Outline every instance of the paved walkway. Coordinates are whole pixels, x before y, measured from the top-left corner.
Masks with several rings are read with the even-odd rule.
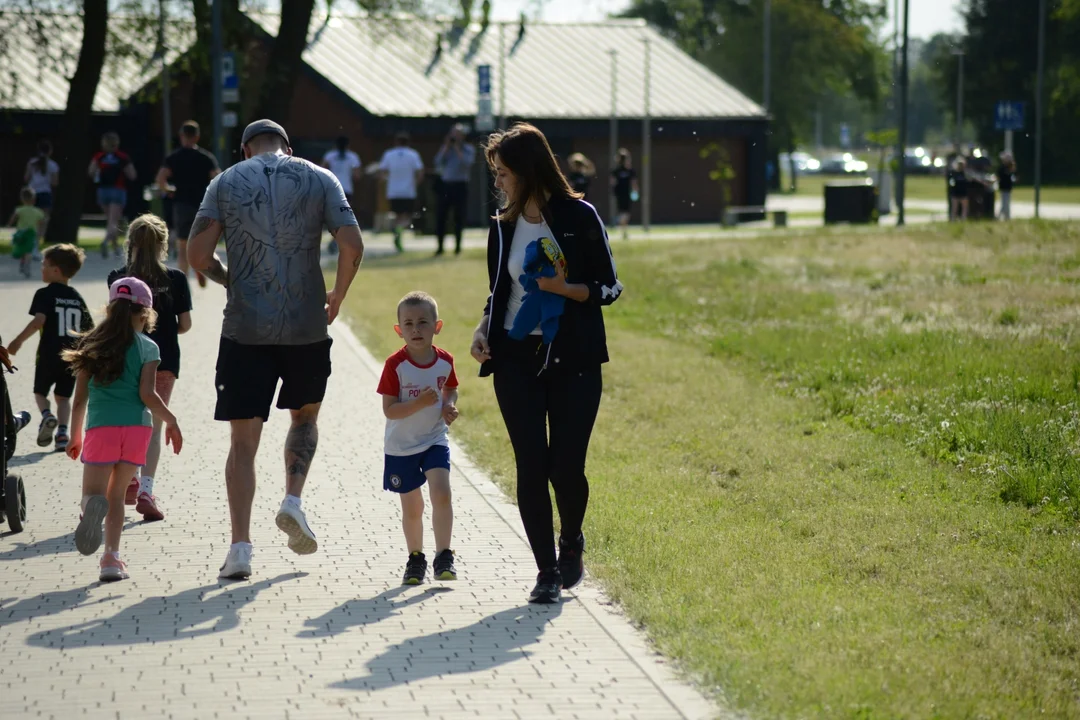
[[[186,439],[182,455],[164,457],[156,489],[167,519],[147,525],[131,508],[121,547],[132,579],[107,586],[97,582],[97,557],[82,557],[74,549],[81,467],[61,454],[39,452],[30,434],[21,436],[15,460],[28,488],[29,518],[24,533],[0,536],[0,717],[11,718],[412,718],[708,718],[721,712],[679,680],[589,582],[554,606],[529,606],[524,600],[536,576],[515,506],[454,447],[455,544],[461,581],[404,588],[399,585],[404,558],[397,500],[380,489],[383,421],[376,393],[379,366],[342,323],[334,327],[333,371],[320,429],[320,445],[303,502],[321,543],[318,554],[302,557],[289,552],[272,519],[283,494],[282,448],[288,419],[278,412],[267,425],[258,462],[260,485],[255,507],[253,577],[247,582],[219,582],[216,574],[228,548],[228,519],[222,470],[228,448],[226,426],[212,422],[212,377],[224,292],[214,287],[195,293],[194,329],[182,339],[183,369],[173,400]],[[0,258],[0,334],[10,340],[23,326],[31,296],[39,285],[19,279],[9,258]],[[104,304],[106,263],[94,255],[74,283],[94,309]],[[15,408],[32,406],[33,342],[16,359],[22,370],[11,383]]]

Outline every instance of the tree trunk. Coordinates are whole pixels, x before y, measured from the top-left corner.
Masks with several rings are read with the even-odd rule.
[[[302,63],[301,56],[306,46],[308,30],[314,7],[314,0],[282,0],[280,25],[269,56],[265,78],[262,85],[258,107],[258,117],[272,119],[284,125],[288,122],[288,115],[295,83]]]
[[[76,71],[70,83],[60,144],[63,153],[58,160],[61,169],[60,180],[47,233],[49,243],[77,243],[87,176],[86,170],[89,159],[85,154],[88,130],[90,126],[93,101],[104,64],[108,13],[107,0],[83,0],[83,33]]]

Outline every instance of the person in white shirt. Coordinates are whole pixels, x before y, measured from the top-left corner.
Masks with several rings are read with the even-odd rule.
[[[53,190],[59,182],[59,166],[51,157],[53,150],[51,143],[47,140],[42,140],[38,145],[38,155],[28,161],[24,175],[24,181],[35,193],[35,206],[43,211],[45,215],[43,227],[47,226],[53,203]]]
[[[423,549],[423,523],[424,501],[420,489],[425,483],[429,485],[436,553],[433,562],[434,576],[441,580],[457,580],[453,552],[450,548],[453,520],[450,484],[450,459],[448,428],[457,418],[458,383],[451,354],[433,345],[434,338],[442,329],[436,301],[427,293],[415,290],[402,298],[398,305],[396,331],[405,342],[404,346],[386,360],[377,391],[382,396],[384,414],[387,419],[385,437],[384,489],[399,494],[402,508],[402,523],[409,553],[403,584],[414,585],[424,582],[427,564]]]
[[[360,181],[362,164],[358,155],[353,151],[349,150],[349,138],[340,135],[335,142],[335,148],[327,152],[323,157],[321,165],[332,172],[341,184],[349,204],[355,210],[354,194],[355,184]],[[338,249],[336,243],[332,238],[329,245],[329,252],[334,255]]]
[[[419,153],[409,146],[409,134],[400,131],[395,138],[396,146],[386,151],[383,155],[379,164],[379,171],[386,183],[386,191],[391,210],[395,214],[394,237],[395,247],[399,252],[403,251],[402,236],[404,228],[410,224],[414,210],[418,186],[424,175],[424,165]]]

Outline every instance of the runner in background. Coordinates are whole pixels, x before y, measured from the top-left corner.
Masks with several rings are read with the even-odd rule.
[[[335,142],[336,148],[327,152],[324,156],[321,165],[332,172],[341,184],[350,206],[355,210],[355,203],[354,199],[355,187],[354,183],[359,182],[362,164],[358,155],[349,149],[349,139],[341,135]],[[332,238],[328,247],[330,254],[337,254],[337,242]]]
[[[176,235],[178,267],[186,276],[188,272],[187,242],[194,219],[209,183],[220,171],[216,158],[206,149],[199,147],[200,129],[197,122],[190,120],[181,125],[179,136],[181,147],[166,157],[156,177],[156,184],[161,192],[172,198],[172,228]],[[206,278],[196,271],[196,278],[200,287],[206,287]]]
[[[582,153],[579,152],[571,154],[568,160],[570,171],[567,178],[572,188],[575,192],[582,193],[582,199],[588,201],[588,192],[592,181],[596,174],[596,170],[595,166],[589,158]]]
[[[41,210],[45,215],[41,236],[44,237],[53,204],[53,190],[59,182],[59,166],[51,157],[53,150],[51,143],[47,140],[42,140],[38,145],[38,155],[28,162],[24,174],[24,181],[35,194],[35,206]]]
[[[101,151],[94,155],[88,168],[88,173],[97,187],[96,195],[98,203],[106,217],[106,233],[101,248],[102,257],[107,259],[109,245],[113,246],[116,257],[121,257],[121,248],[118,239],[120,222],[127,200],[127,184],[136,179],[136,171],[129,155],[119,150],[120,140],[118,133],[110,132],[104,134],[101,139]]]
[[[638,198],[638,184],[636,172],[631,165],[631,153],[625,148],[621,148],[618,152],[616,159],[616,167],[611,174],[611,185],[616,202],[617,216],[617,223],[622,230],[623,240],[628,239],[628,228],[632,204]]]
[[[399,252],[403,251],[402,236],[404,229],[410,225],[415,208],[418,186],[424,175],[424,165],[419,153],[409,146],[409,135],[405,132],[400,132],[395,136],[396,146],[386,151],[382,157],[379,166],[380,173],[386,182],[386,192],[395,220],[393,232],[395,247]]]

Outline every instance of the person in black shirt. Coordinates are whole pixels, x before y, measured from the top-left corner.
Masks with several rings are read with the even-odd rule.
[[[187,242],[193,222],[211,179],[220,172],[216,158],[208,151],[198,146],[201,131],[197,122],[190,120],[181,125],[180,134],[181,147],[166,158],[156,177],[156,184],[161,191],[172,198],[172,229],[176,232],[178,264],[185,277],[188,272]],[[196,277],[200,287],[206,287],[206,278],[196,271]]]
[[[582,153],[574,153],[568,159],[570,171],[566,177],[575,193],[582,193],[582,199],[588,201],[588,191],[592,181],[596,173],[595,165]]]
[[[1001,197],[999,218],[1003,220],[1011,220],[1011,196],[1015,181],[1016,165],[1011,153],[1006,151],[1000,154],[1001,164],[997,171],[998,186],[1000,191]]]
[[[948,177],[949,192],[951,207],[951,220],[963,221],[967,219],[969,203],[968,193],[969,187],[969,182],[966,171],[966,164],[964,158],[960,158],[955,161],[953,168]]]
[[[140,279],[150,287],[153,297],[153,308],[157,314],[156,326],[149,336],[159,346],[160,356],[155,385],[158,394],[167,406],[180,368],[180,352],[178,336],[190,330],[192,324],[190,312],[192,308],[190,289],[186,274],[176,269],[166,267],[163,263],[168,251],[168,228],[162,219],[152,214],[144,214],[134,220],[129,227],[126,248],[127,263],[125,267],[112,271],[106,280],[109,287],[120,277],[134,277]],[[134,504],[137,511],[147,520],[163,520],[164,516],[153,493],[154,478],[161,453],[161,435],[162,421],[155,416],[145,463],[138,478],[132,478],[128,487],[127,504]]]
[[[622,229],[624,239],[628,239],[628,227],[632,203],[637,200],[638,186],[636,171],[631,167],[631,153],[625,148],[621,148],[618,152],[616,160],[616,167],[611,174],[611,184],[616,201],[617,217],[618,224]]]
[[[89,310],[83,298],[69,283],[81,268],[86,255],[81,249],[69,244],[53,245],[44,251],[41,277],[47,285],[36,292],[29,311],[33,319],[8,347],[10,354],[16,355],[30,335],[40,332],[35,371],[34,388],[35,399],[42,416],[37,440],[40,447],[45,447],[55,440],[55,450],[60,451],[66,450],[69,439],[67,426],[71,410],[70,399],[74,390],[75,378],[70,371],[69,364],[61,358],[61,352],[72,347],[77,343],[79,335],[92,329],[93,323]],[[56,406],[56,415],[52,413],[48,398],[49,390],[53,390]]]

